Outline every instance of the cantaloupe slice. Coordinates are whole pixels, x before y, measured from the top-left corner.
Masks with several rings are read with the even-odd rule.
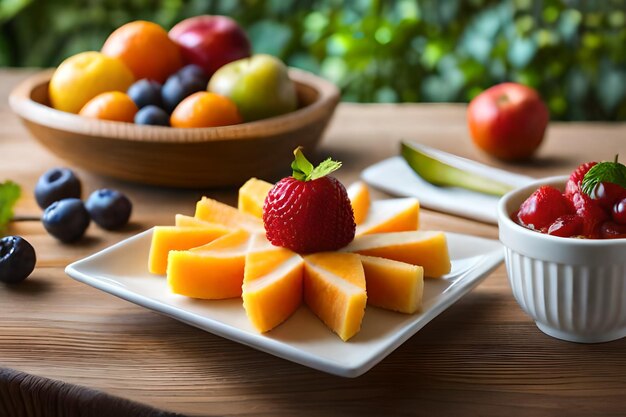
[[[263,235],[258,234],[253,237],[245,261],[244,278],[242,291],[243,305],[248,317],[255,328],[260,332],[267,332],[280,324],[292,315],[302,302],[303,261],[300,256],[288,249],[272,246]]]
[[[230,232],[229,229],[219,225],[212,225],[208,224],[203,227],[156,226],[153,230],[152,239],[149,256],[149,271],[154,274],[165,274],[167,267],[167,261],[169,250],[185,250],[204,245]]]
[[[361,181],[356,181],[347,188],[347,192],[353,209],[355,223],[358,225],[362,223],[366,218],[368,214],[371,202],[369,189],[365,183]]]
[[[424,267],[424,276],[431,277],[440,277],[450,272],[451,266],[446,237],[443,232],[427,231],[411,231],[407,232],[400,232],[357,236],[349,245],[342,249],[344,251],[358,253],[364,255],[386,258]]]
[[[239,211],[250,214],[258,218],[262,218],[263,214],[263,207],[265,199],[267,195],[273,186],[271,183],[255,178],[251,178],[238,190],[238,207]]]
[[[185,251],[170,251],[168,256],[167,281],[172,292],[178,294],[194,298],[205,299],[220,299],[237,297],[241,296],[244,272],[245,257],[249,246],[250,234],[242,230],[237,230],[219,238],[208,244]]]
[[[229,228],[238,229],[243,229],[252,233],[264,233],[264,228],[263,223],[260,219],[249,214],[241,212],[235,208],[204,196],[196,205],[195,218],[212,223],[217,223]]]
[[[198,228],[215,227],[221,227],[227,230],[233,231],[237,229],[232,228],[216,223],[206,221],[190,216],[179,214],[175,214],[175,225],[179,227],[194,227]]]
[[[423,292],[423,267],[388,259],[360,255],[365,275],[368,304],[395,311],[411,314],[420,310]]]
[[[335,252],[327,252],[305,256],[304,291],[304,300],[308,307],[332,330],[343,340],[347,341],[359,331],[364,314],[367,300],[365,279],[360,257],[354,254]]]
[[[419,211],[420,207],[418,199],[412,198],[399,198],[397,199],[378,200],[371,203],[368,214],[363,223],[359,224],[356,229],[356,236],[367,234],[408,231],[413,231],[418,229],[419,225]]]

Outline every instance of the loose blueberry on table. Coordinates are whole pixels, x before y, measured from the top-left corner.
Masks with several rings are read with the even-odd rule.
[[[54,168],[47,171],[39,178],[34,191],[36,201],[41,208],[45,210],[49,205],[56,201],[66,198],[80,198],[81,194],[81,183],[72,170],[68,168]]]
[[[109,189],[101,189],[93,192],[89,197],[85,205],[86,208],[94,222],[104,229],[111,230],[118,229],[127,224],[131,214],[132,209],[132,205],[130,201],[125,195],[118,191]]]
[[[13,284],[18,283],[24,280],[31,274],[35,267],[36,261],[36,256],[35,251],[31,244],[20,236],[7,236],[0,239],[0,281],[6,283]]]
[[[90,217],[82,201],[76,198],[67,198],[55,202],[48,206],[44,212],[42,219],[43,224],[48,233],[62,242],[69,243],[79,240],[84,234],[90,222]]]

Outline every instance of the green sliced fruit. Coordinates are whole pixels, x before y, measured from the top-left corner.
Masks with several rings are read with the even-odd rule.
[[[488,176],[471,171],[480,171],[472,168],[473,161],[451,155],[447,155],[444,159],[440,155],[436,155],[417,145],[403,141],[401,144],[401,155],[415,172],[426,181],[434,185],[459,187],[475,191],[492,195],[501,196],[515,188],[515,186],[498,181]],[[458,168],[459,165],[464,167],[464,169]]]

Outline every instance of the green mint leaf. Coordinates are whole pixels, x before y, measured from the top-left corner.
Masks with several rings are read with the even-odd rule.
[[[7,224],[13,218],[13,208],[21,193],[21,189],[19,185],[11,181],[5,181],[4,183],[0,183],[0,231],[4,230]]]
[[[316,167],[313,170],[310,176],[310,180],[314,180],[325,176],[337,170],[342,166],[341,162],[330,160],[332,159],[328,158],[321,163]]]
[[[310,176],[314,169],[313,165],[309,162],[301,151],[302,147],[299,147],[294,150],[294,154],[295,158],[291,165],[293,172],[292,176],[297,179],[302,181],[306,181],[310,179]]]
[[[590,195],[596,185],[602,182],[608,182],[616,184],[622,187],[626,188],[626,166],[616,161],[614,162],[601,162],[592,167],[585,175],[582,181],[582,190],[585,194]]]
[[[309,181],[321,178],[335,171],[341,167],[341,162],[334,161],[329,158],[325,160],[316,167],[313,166],[306,158],[302,152],[300,146],[294,150],[295,158],[291,165],[293,171],[292,176],[296,179],[302,181]]]

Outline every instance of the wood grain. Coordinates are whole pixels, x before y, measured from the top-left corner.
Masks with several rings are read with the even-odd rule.
[[[76,245],[61,245],[48,236],[37,221],[12,223],[10,233],[22,234],[35,245],[39,258],[37,270],[22,286],[0,286],[0,364],[23,372],[84,386],[162,409],[194,416],[217,415],[250,416],[377,416],[381,415],[468,416],[626,416],[626,339],[606,344],[582,345],[559,341],[541,333],[513,300],[504,269],[500,267],[477,288],[437,318],[369,372],[356,380],[334,377],[274,357],[179,323],[70,280],[63,272],[64,265],[156,224],[168,224],[177,212],[190,214],[199,195],[205,194],[234,204],[235,190],[178,190],[134,185],[95,176],[78,169],[87,192],[105,185],[123,190],[135,203],[132,226],[118,233],[108,233],[91,226],[86,240]],[[338,175],[346,184],[356,179],[365,166],[397,153],[399,139],[407,138],[521,173],[537,176],[565,174],[583,160],[611,158],[616,153],[626,154],[626,124],[552,124],[538,158],[529,165],[505,165],[480,155],[470,143],[465,126],[465,107],[460,105],[369,105],[341,104],[317,155],[317,160],[330,155],[345,162]],[[25,192],[16,211],[24,216],[40,213],[30,193],[38,176],[47,168],[64,164],[31,139],[5,105],[0,104],[0,181],[9,177],[21,183]],[[497,238],[496,227],[424,209],[421,219],[424,227]],[[26,73],[0,71],[0,94],[4,95]]]

